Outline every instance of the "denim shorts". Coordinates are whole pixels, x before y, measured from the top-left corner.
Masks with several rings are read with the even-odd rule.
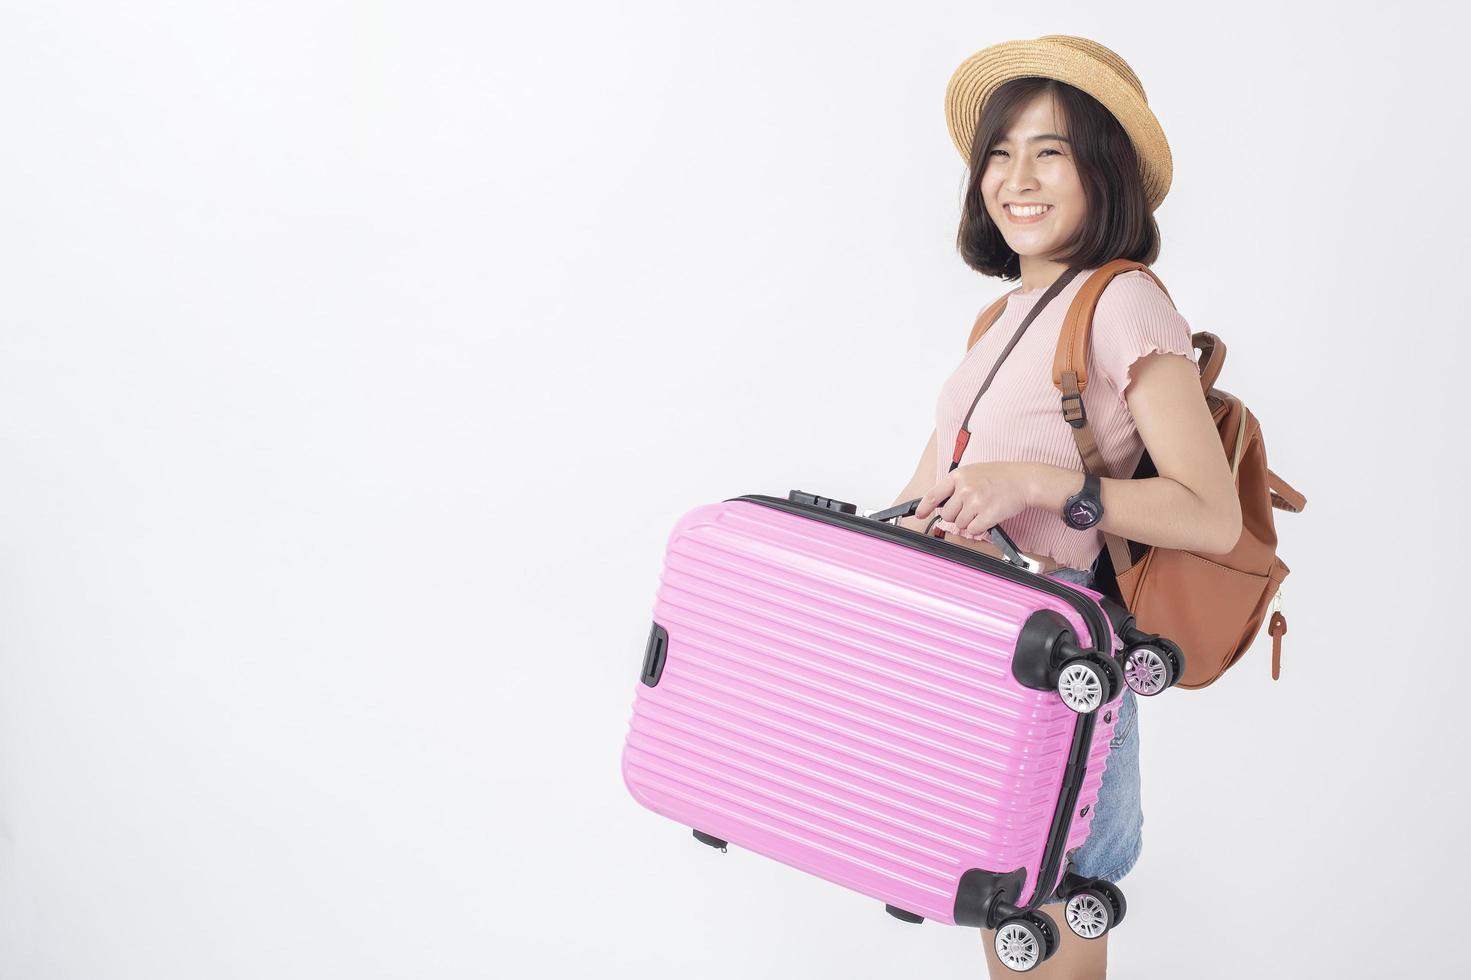
[[[1101,787],[1086,842],[1073,854],[1078,874],[1115,882],[1124,877],[1137,861],[1142,848],[1142,815],[1136,695],[1126,687],[1122,697]],[[1075,584],[1088,585],[1092,582],[1092,572],[1062,567],[1046,574],[1052,577]]]

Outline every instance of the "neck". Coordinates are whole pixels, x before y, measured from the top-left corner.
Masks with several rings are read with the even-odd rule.
[[[1068,269],[1065,264],[1038,257],[1020,256],[1019,260],[1021,276],[1021,286],[1024,291],[1044,290]]]

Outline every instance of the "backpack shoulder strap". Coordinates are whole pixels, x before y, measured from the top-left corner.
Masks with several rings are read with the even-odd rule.
[[[1192,345],[1201,352],[1198,361],[1203,391],[1209,393],[1221,371],[1226,353],[1226,346],[1222,340],[1213,333],[1201,331],[1192,334]]]
[[[1269,468],[1267,472],[1269,489],[1272,505],[1276,508],[1299,514],[1305,507],[1305,496],[1291,486],[1277,474]]]
[[[978,315],[967,342],[966,351],[970,349],[1000,316],[1006,307],[1006,299],[1017,290],[1012,290],[1000,297]]]
[[[1119,258],[1107,263],[1092,273],[1079,290],[1067,312],[1059,336],[1053,366],[1053,383],[1061,393],[1063,417],[1070,426],[1087,472],[1101,476],[1106,475],[1106,465],[1087,420],[1082,395],[1087,386],[1087,361],[1093,316],[1098,300],[1107,284],[1116,276],[1137,269],[1146,272],[1169,295],[1163,284],[1145,264]],[[1104,532],[1105,542],[1115,573],[1120,575],[1133,564],[1127,543],[1116,535]]]
[[[1138,270],[1147,273],[1169,297],[1168,290],[1148,266],[1127,259],[1118,259],[1107,263],[1092,273],[1079,290],[1066,314],[1059,336],[1053,367],[1053,385],[1064,391],[1065,376],[1070,372],[1076,376],[1078,392],[1087,390],[1087,357],[1091,336],[1092,319],[1099,299],[1108,283],[1115,277],[1127,272]]]

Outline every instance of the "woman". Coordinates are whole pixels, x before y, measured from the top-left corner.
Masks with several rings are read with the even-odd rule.
[[[1065,520],[1063,506],[1084,488],[1084,467],[1052,382],[1051,364],[1064,313],[1090,272],[1118,257],[1151,264],[1159,253],[1159,231],[1152,214],[1169,188],[1170,152],[1133,71],[1110,50],[1080,37],[1050,36],[986,48],[966,61],[952,77],[946,99],[952,137],[970,167],[957,243],[965,262],[980,273],[1022,283],[1008,297],[1005,311],[969,351],[939,394],[935,427],[912,479],[895,502],[923,497],[906,526],[993,554],[1000,553],[984,536],[998,522],[1043,571],[1066,581],[1090,585],[1106,531],[1137,542],[1210,553],[1227,553],[1241,534],[1239,499],[1202,391],[1188,325],[1153,279],[1138,269],[1117,277],[1105,288],[1095,310],[1085,407],[1109,473],[1097,484],[1102,520],[1082,530]],[[1133,867],[1143,843],[1135,695],[1126,689],[1089,837],[1075,856],[1080,874],[1118,881]],[[1105,976],[1108,936],[1086,941],[1065,928],[1061,903],[1042,907],[1059,926],[1059,951],[1031,972],[1039,978],[1092,978]],[[975,396],[1028,313],[1069,270],[1078,270],[1028,325],[978,402]],[[982,930],[991,977],[1015,976],[997,960],[992,930]],[[972,434],[953,470],[950,449],[968,412]],[[1145,448],[1157,467],[1158,477],[1129,480]]]

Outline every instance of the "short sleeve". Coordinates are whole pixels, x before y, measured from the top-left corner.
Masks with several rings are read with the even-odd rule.
[[[1100,371],[1121,400],[1125,397],[1134,366],[1141,359],[1155,352],[1182,355],[1195,364],[1195,357],[1189,324],[1177,311],[1168,295],[1145,271],[1135,269],[1111,279],[1099,297],[1094,313],[1091,341],[1091,353],[1095,368]]]

